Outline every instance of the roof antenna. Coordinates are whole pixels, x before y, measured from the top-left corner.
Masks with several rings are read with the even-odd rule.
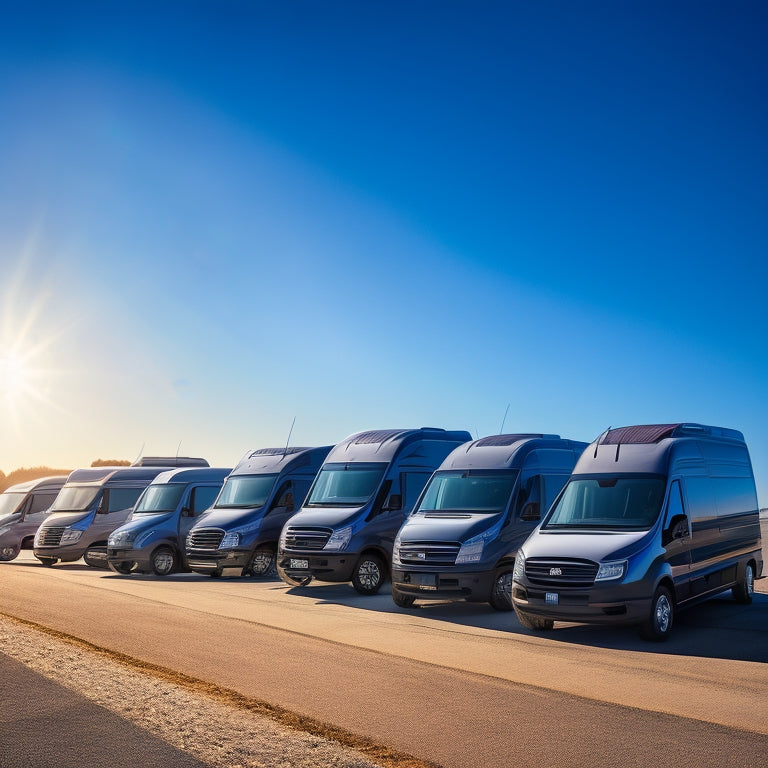
[[[145,442],[143,442],[139,452],[136,458],[132,464],[132,466],[137,466],[142,458],[145,446]]]
[[[283,455],[283,458],[287,453],[288,447],[291,435],[295,424],[296,418],[296,416],[294,416],[291,427],[289,431],[288,437],[286,443]]]
[[[499,431],[499,435],[503,434],[504,425],[506,420],[507,415],[511,404],[508,404],[505,411],[501,426]]]
[[[180,458],[179,457],[181,445],[183,441],[183,439],[179,441],[179,443],[177,447],[176,455],[176,459]]]
[[[595,442],[595,450],[592,458],[596,458],[598,449],[600,442],[607,434],[612,429],[610,425],[603,433],[601,433]]]

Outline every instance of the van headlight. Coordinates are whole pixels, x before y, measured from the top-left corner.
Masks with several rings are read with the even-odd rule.
[[[131,530],[127,531],[122,531],[118,530],[109,535],[108,540],[108,547],[113,548],[125,548],[132,545],[136,537],[136,531]]]
[[[67,527],[62,534],[60,542],[63,545],[73,543],[77,541],[82,537],[83,531],[78,529],[75,529]]]
[[[481,560],[484,546],[486,542],[497,537],[503,525],[504,518],[501,518],[495,525],[480,534],[473,537],[462,544],[454,564],[462,564],[478,562]]]
[[[624,576],[627,564],[627,560],[623,560],[619,561],[615,561],[600,563],[599,566],[595,581],[601,581],[618,579]]]
[[[520,582],[524,574],[525,570],[525,556],[522,550],[518,550],[515,558],[515,562],[513,572],[513,581]]]
[[[333,532],[324,547],[323,550],[339,551],[343,551],[349,543],[352,535],[352,526],[348,526],[343,528],[338,529]]]
[[[400,557],[401,534],[399,530],[394,542],[393,547],[392,561],[394,565],[402,565]]]
[[[240,542],[240,534],[237,532],[226,532],[218,548],[221,549],[226,549],[233,548],[238,546]]]

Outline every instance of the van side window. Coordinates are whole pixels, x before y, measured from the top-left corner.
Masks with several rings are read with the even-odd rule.
[[[410,472],[401,474],[402,509],[406,514],[410,513],[431,475],[428,473],[422,473]]]
[[[196,486],[192,491],[190,502],[191,515],[197,516],[211,507],[219,492],[219,488],[215,486]]]
[[[518,493],[517,498],[517,507],[516,514],[522,520],[532,521],[540,519],[541,515],[542,479],[542,475],[533,475],[528,480]]]
[[[685,516],[682,500],[680,481],[676,480],[671,483],[669,494],[667,509],[664,525],[664,528],[668,528],[675,517]]]
[[[33,494],[30,506],[26,514],[34,514],[42,511],[51,506],[57,495],[57,492],[45,493]]]
[[[277,508],[284,509],[294,509],[294,500],[293,487],[291,481],[287,481],[279,490],[273,502],[270,507],[269,512],[270,512]]]
[[[717,515],[717,510],[712,490],[712,482],[709,477],[686,477],[685,482],[690,515],[693,523],[700,521],[716,519]]]
[[[106,490],[98,511],[101,513],[109,513],[124,510],[133,507],[144,489],[142,488],[112,488]]]
[[[758,510],[758,505],[754,483],[751,477],[714,477],[712,481],[718,513],[720,517],[736,515],[755,514]]]

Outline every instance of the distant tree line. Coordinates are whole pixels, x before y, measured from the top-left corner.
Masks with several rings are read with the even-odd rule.
[[[45,466],[37,466],[28,468],[24,467],[14,470],[7,475],[0,469],[0,492],[4,491],[11,486],[20,483],[48,476],[67,475],[73,470],[69,469],[58,469]],[[125,460],[108,460],[98,459],[91,463],[91,467],[114,466],[129,466],[132,462]]]

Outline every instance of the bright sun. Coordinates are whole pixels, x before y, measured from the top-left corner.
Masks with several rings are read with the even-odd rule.
[[[31,391],[31,375],[24,356],[16,352],[0,353],[0,397],[13,404],[21,397]]]

